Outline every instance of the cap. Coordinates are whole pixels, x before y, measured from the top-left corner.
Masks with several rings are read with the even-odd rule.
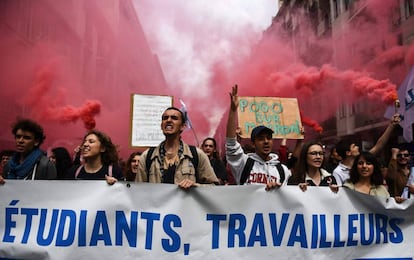
[[[261,125],[256,127],[252,130],[251,135],[251,140],[254,141],[254,140],[260,133],[265,132],[271,134],[275,133],[274,132],[273,130],[265,126]]]

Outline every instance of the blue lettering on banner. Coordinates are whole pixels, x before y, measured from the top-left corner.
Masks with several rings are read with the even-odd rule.
[[[280,246],[283,238],[283,234],[285,233],[287,223],[289,215],[288,213],[283,213],[282,215],[281,222],[279,226],[279,232],[276,222],[276,214],[274,213],[270,213],[269,215],[271,231],[273,242],[273,246]]]
[[[165,216],[163,223],[163,227],[166,234],[169,235],[170,239],[162,239],[162,246],[165,251],[170,252],[175,252],[179,250],[181,242],[179,234],[177,232],[176,233],[172,227],[182,227],[181,219],[176,215],[170,214],[169,214]]]
[[[128,213],[118,210],[113,213],[105,210],[98,210],[94,212],[86,210],[75,211],[70,209],[20,208],[16,207],[20,200],[12,200],[5,209],[5,214],[4,233],[2,237],[2,243],[16,243],[27,244],[30,239],[35,239],[37,245],[44,247],[46,246],[67,247],[75,245],[82,247],[95,247],[99,244],[107,247],[112,246],[121,246],[138,247],[138,234],[139,222],[143,226],[145,226],[144,249],[148,250],[152,250],[154,241],[153,236],[155,226],[160,222],[166,236],[159,241],[162,248],[166,252],[176,252],[180,250],[182,246],[180,235],[176,228],[182,228],[182,220],[178,215],[170,214],[163,216],[159,213],[130,211]],[[189,255],[190,244],[186,242],[183,246],[185,255]],[[22,234],[17,233],[17,228],[23,228]],[[111,231],[111,227],[113,218],[114,220],[114,231]],[[88,225],[91,225],[91,230],[88,234]],[[110,216],[107,214],[114,214],[114,218]],[[33,224],[38,222],[38,226]]]
[[[317,249],[318,248],[336,248],[343,247],[368,246],[373,244],[390,243],[396,244],[402,243],[404,239],[402,230],[399,225],[403,222],[403,219],[397,218],[390,218],[384,215],[371,213],[365,214],[350,214],[346,216],[337,215],[313,214],[310,222],[305,221],[307,216],[302,214],[298,214],[282,213],[280,216],[275,213],[269,213],[267,217],[262,213],[256,213],[252,218],[253,220],[249,224],[249,217],[239,213],[237,214],[206,214],[206,221],[211,222],[212,236],[212,240],[211,249],[220,249],[220,241],[227,237],[227,248],[241,247],[266,247],[270,244],[276,247],[285,246],[292,247],[297,245],[303,248]],[[347,226],[347,231],[342,234],[340,226]],[[268,243],[266,233],[270,234],[272,243]],[[328,234],[333,234],[332,238],[328,238]]]
[[[123,244],[122,236],[123,234],[127,237],[128,245],[131,247],[136,247],[137,245],[137,235],[138,227],[137,229],[138,217],[138,212],[131,212],[130,221],[129,220],[130,225],[128,225],[128,222],[124,212],[122,211],[116,211],[116,240],[115,244],[118,246],[122,246]]]
[[[93,211],[84,210],[33,208],[18,208],[19,200],[12,200],[5,209],[4,225],[2,237],[2,243],[15,243],[28,244],[31,240],[41,247],[51,246],[66,247],[76,245],[80,247],[113,246],[126,246],[134,248],[141,247],[145,250],[152,250],[154,243],[161,246],[162,250],[169,253],[174,253],[182,250],[185,256],[190,254],[190,243],[183,243],[180,234],[184,224],[180,216],[173,214],[163,214],[152,212],[124,211],[120,210],[112,211],[99,210]],[[241,213],[219,214],[206,214],[206,224],[211,226],[211,249],[218,249],[225,244],[227,248],[262,247],[278,247],[282,246],[307,248],[311,249],[368,246],[375,244],[398,244],[404,242],[404,235],[400,226],[404,219],[373,213],[363,213],[343,215],[312,214],[312,215],[285,213],[278,214],[273,212],[266,214],[262,212],[251,215],[246,215]],[[160,229],[164,232],[159,241],[154,241],[154,231]],[[138,236],[142,236],[143,245],[138,242]],[[143,230],[142,234],[138,234],[138,229]]]
[[[67,247],[72,245],[74,241],[76,229],[76,214],[77,213],[72,210],[62,210],[57,233],[56,242],[56,246],[65,247]],[[64,236],[64,232],[66,227],[68,232],[66,239]],[[68,225],[66,225],[66,224],[68,220]]]

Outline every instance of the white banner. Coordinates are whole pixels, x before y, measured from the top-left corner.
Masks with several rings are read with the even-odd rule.
[[[414,255],[414,212],[413,199],[397,205],[394,200],[370,196],[344,189],[335,194],[325,187],[310,187],[305,193],[295,186],[283,187],[279,190],[267,191],[261,185],[200,187],[184,191],[174,185],[140,183],[117,183],[110,187],[103,181],[9,181],[0,187],[0,258],[28,259],[219,259],[411,259]]]

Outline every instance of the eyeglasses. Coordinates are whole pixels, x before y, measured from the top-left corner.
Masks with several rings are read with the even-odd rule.
[[[411,155],[407,154],[397,154],[398,159],[399,158],[404,158],[402,157],[407,158]]]
[[[323,156],[324,156],[325,152],[321,151],[315,151],[307,153],[312,156],[318,156],[316,155]]]
[[[215,147],[213,145],[205,144],[202,146],[207,147]]]

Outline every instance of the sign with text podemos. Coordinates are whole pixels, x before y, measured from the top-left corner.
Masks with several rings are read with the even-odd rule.
[[[171,107],[173,103],[173,98],[170,96],[143,95],[135,94],[132,95],[131,110],[131,147],[147,147],[156,146],[165,139],[165,138],[161,130],[161,117],[166,108]]]
[[[303,136],[300,130],[302,126],[300,116],[297,99],[295,98],[261,97],[239,97],[239,101],[238,122],[242,132],[241,136],[244,138],[250,138],[250,135],[253,128],[259,125],[263,125],[270,128],[274,131],[273,138],[303,139]]]

